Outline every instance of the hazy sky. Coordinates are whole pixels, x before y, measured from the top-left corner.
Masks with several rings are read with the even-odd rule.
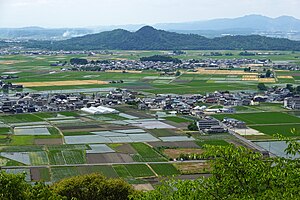
[[[179,22],[203,20],[217,18],[229,18],[243,16],[249,14],[260,14],[272,17],[277,17],[283,15],[289,15],[300,19],[300,0],[0,0],[0,27],[19,27],[32,26],[55,27],[85,27],[103,25],[140,24],[150,24],[166,22]]]

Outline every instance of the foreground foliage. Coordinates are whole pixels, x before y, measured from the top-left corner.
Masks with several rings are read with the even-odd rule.
[[[109,179],[102,175],[96,173],[96,174],[85,175],[81,176],[77,176],[63,180],[50,186],[40,183],[35,184],[33,186],[25,181],[25,174],[8,174],[2,171],[0,174],[0,199],[3,200],[72,200],[101,200],[105,199],[110,200],[121,200],[128,199],[128,196],[133,194],[134,190],[129,184],[124,181],[120,179]]]
[[[187,180],[172,180],[163,182],[156,190],[138,195],[133,199],[164,199],[168,200],[189,199],[300,199],[300,159],[269,158],[265,158],[260,154],[242,147],[237,148],[233,146],[226,147],[216,146],[209,146],[207,150],[206,156],[213,158],[212,163],[212,176],[208,178],[201,178],[195,181]],[[299,143],[294,141],[288,141],[289,146],[286,152],[290,154],[294,154],[299,151],[300,147]]]
[[[0,173],[0,199],[3,200],[70,200],[106,199],[113,200],[133,199],[158,200],[213,199],[300,199],[300,159],[272,158],[266,158],[259,154],[243,147],[230,146],[206,146],[206,151],[203,156],[211,159],[211,176],[207,178],[201,178],[197,180],[180,180],[172,179],[167,181],[163,181],[154,191],[146,192],[137,192],[127,183],[120,179],[108,179],[102,175],[98,174],[94,174],[72,177],[61,181],[50,186],[40,183],[32,185],[25,181],[25,174],[14,175],[3,172]],[[285,152],[290,155],[294,155],[300,152],[300,143],[296,141],[278,136],[282,140],[288,141],[288,147]]]

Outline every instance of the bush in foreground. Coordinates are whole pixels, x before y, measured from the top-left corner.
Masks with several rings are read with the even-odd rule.
[[[133,198],[135,199],[152,200],[160,199],[165,200],[213,199],[296,199],[300,199],[300,159],[270,158],[265,158],[259,153],[257,153],[243,147],[235,147],[232,145],[227,147],[215,146],[211,146],[207,147],[207,151],[204,155],[212,159],[212,176],[208,178],[201,178],[195,181],[187,180],[174,180],[166,181],[160,186],[156,190],[145,193],[141,193]],[[300,150],[300,144],[295,141],[289,141],[286,153],[294,154]]]

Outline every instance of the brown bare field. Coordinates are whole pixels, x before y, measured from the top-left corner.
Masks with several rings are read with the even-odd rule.
[[[40,181],[41,179],[41,177],[39,168],[30,168],[30,173],[32,182],[33,181]]]
[[[92,154],[87,154],[87,163],[89,164],[106,163],[126,163],[133,162],[133,160],[128,154],[114,153],[104,153],[106,154],[98,153]]]
[[[97,84],[101,85],[108,84],[108,82],[96,80],[76,80],[72,81],[60,81],[42,82],[23,82],[17,83],[23,85],[25,87],[32,87],[49,86],[64,86],[81,85],[90,85]]]
[[[127,154],[135,154],[138,152],[129,144],[121,144],[121,145],[114,148],[117,152],[119,152]]]
[[[128,73],[142,73],[142,71],[132,70],[105,70],[105,72],[118,73],[125,73],[123,72]]]
[[[153,186],[150,184],[135,184],[131,185],[133,186],[135,190],[142,191],[149,191],[154,190]]]
[[[47,170],[48,172],[47,168],[43,167],[37,167],[39,168],[33,167],[34,168],[30,168],[30,172],[31,180],[34,181],[44,181],[46,182],[51,180],[42,180],[46,178],[47,179],[49,178],[45,177],[45,174],[43,177],[42,171]]]
[[[206,70],[202,68],[200,68],[196,71],[198,72],[185,72],[188,74],[208,74],[213,75],[211,74],[222,75],[257,75],[257,73],[246,72],[242,71],[226,70]]]
[[[173,165],[183,174],[191,174],[202,173],[206,173],[210,170],[210,166],[209,163],[177,163]]]
[[[182,154],[193,154],[193,153],[197,154],[201,154],[205,151],[201,149],[165,149],[163,152],[164,154],[173,159],[179,158],[178,157]]]
[[[282,79],[293,79],[293,77],[291,76],[277,76],[277,78]]]

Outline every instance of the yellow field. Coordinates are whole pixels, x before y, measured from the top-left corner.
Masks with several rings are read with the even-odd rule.
[[[85,85],[100,84],[98,85],[108,84],[108,82],[95,80],[76,80],[72,81],[60,81],[42,82],[25,82],[17,83],[23,85],[25,87],[32,87],[49,86],[62,86],[79,85]]]
[[[104,72],[118,73],[123,73],[124,71],[124,70],[107,70]],[[130,70],[126,70],[125,69],[125,73],[142,73],[142,71]]]
[[[245,81],[258,81],[259,80],[257,75],[243,75],[242,80]]]
[[[258,76],[252,75],[245,75],[242,77],[242,81],[257,81],[263,83],[274,83],[277,81],[273,78],[258,78]]]
[[[277,78],[282,79],[293,79],[293,77],[291,76],[277,76]]]
[[[7,65],[15,64],[24,62],[26,61],[18,60],[0,60],[0,64]]]
[[[259,82],[264,83],[274,83],[277,81],[273,78],[261,78],[260,77]]]
[[[275,72],[291,72],[288,70],[275,70]]]
[[[225,75],[257,75],[257,73],[253,73],[241,71],[227,70],[206,70],[202,68],[197,68],[199,69],[195,72],[185,72],[188,74],[208,74]]]
[[[247,64],[243,67],[263,67],[265,65],[263,64]]]

